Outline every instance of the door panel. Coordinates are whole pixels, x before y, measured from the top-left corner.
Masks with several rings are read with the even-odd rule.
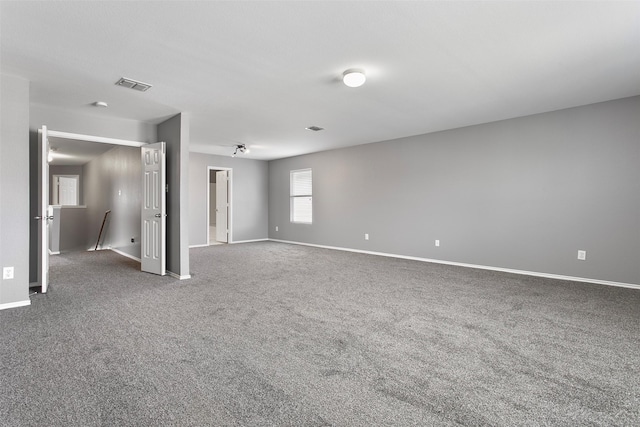
[[[59,176],[57,185],[58,191],[58,204],[63,205],[78,205],[78,178],[76,177]]]
[[[164,142],[153,144],[141,147],[143,176],[142,181],[143,191],[141,215],[141,230],[142,234],[141,245],[141,271],[162,275],[166,275],[166,194],[165,190],[166,176],[166,159]]]
[[[216,174],[216,241],[221,242],[228,242],[228,171],[217,171]]]

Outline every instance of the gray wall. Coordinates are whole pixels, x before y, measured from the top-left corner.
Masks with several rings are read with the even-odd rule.
[[[269,164],[269,238],[488,266],[635,284],[640,282],[640,96],[459,129],[273,161]],[[289,220],[289,171],[303,168],[313,168],[314,221],[312,225],[291,224]],[[587,250],[587,261],[577,261],[578,249]],[[364,233],[370,233],[370,241],[364,241]],[[440,239],[441,247],[435,247],[434,239]]]
[[[197,153],[191,153],[189,167],[189,197],[190,245],[207,245],[207,194],[209,190],[209,182],[208,167],[232,168],[232,199],[233,206],[232,231],[233,241],[239,241],[263,239],[268,238],[268,163],[264,161],[229,157]]]
[[[14,266],[14,279],[5,280],[0,277],[0,306],[29,301],[29,233],[31,218],[29,208],[29,136],[28,132],[29,114],[29,82],[22,78],[1,74],[0,79],[0,267]]]
[[[66,207],[62,207],[60,210],[59,249],[60,252],[65,252],[83,250],[92,247],[89,238],[87,223],[88,216],[86,208]],[[95,239],[92,244],[95,246]]]
[[[84,180],[83,175],[83,165],[49,165],[49,202],[53,204],[53,175],[79,175],[79,204],[82,205],[84,204],[84,188],[83,184]]]
[[[179,114],[157,125],[157,140],[166,142],[167,156],[167,164],[166,173],[168,189],[166,202],[167,208],[167,270],[182,277],[190,275],[189,262],[189,243],[188,204],[189,132],[189,123],[188,116],[184,114]]]
[[[111,210],[101,240],[101,248],[114,248],[140,259],[141,206],[142,202],[141,189],[141,176],[142,172],[140,148],[120,146],[115,147],[84,166],[84,187],[86,210],[86,249],[95,247],[106,210]],[[64,238],[64,232],[71,232],[61,228],[61,245]],[[135,243],[130,243],[133,236]]]

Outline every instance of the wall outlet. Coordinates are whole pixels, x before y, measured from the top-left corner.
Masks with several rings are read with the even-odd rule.
[[[279,227],[277,226],[275,226],[275,230],[276,232],[279,231]]]
[[[435,246],[438,247],[440,246],[440,240],[435,240]]]
[[[13,279],[14,277],[14,267],[4,267],[3,270],[3,278],[4,280]]]
[[[369,240],[369,235],[370,234],[366,233],[364,235],[365,240]]]
[[[133,236],[131,239],[131,243],[135,243],[135,239]]]
[[[586,260],[586,251],[584,250],[578,250],[577,260]]]

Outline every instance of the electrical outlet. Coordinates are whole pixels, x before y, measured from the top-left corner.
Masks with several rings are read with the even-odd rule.
[[[438,247],[440,246],[440,240],[435,240],[435,246]]]
[[[14,267],[4,267],[3,270],[3,278],[4,280],[13,279],[14,277]]]
[[[577,260],[586,260],[586,251],[584,250],[578,250]]]
[[[367,233],[366,232],[364,236],[365,240],[369,240],[369,234]]]
[[[276,232],[279,231],[279,227],[277,226],[275,226],[275,230]]]
[[[131,243],[135,243],[135,239],[133,236],[131,239]]]

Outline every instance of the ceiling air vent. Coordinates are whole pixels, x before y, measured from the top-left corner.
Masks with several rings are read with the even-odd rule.
[[[144,92],[151,88],[152,85],[138,81],[126,78],[121,78],[115,83],[116,85],[132,89]]]
[[[317,126],[311,126],[304,129],[308,130],[313,131],[315,132],[320,131],[325,129]]]

